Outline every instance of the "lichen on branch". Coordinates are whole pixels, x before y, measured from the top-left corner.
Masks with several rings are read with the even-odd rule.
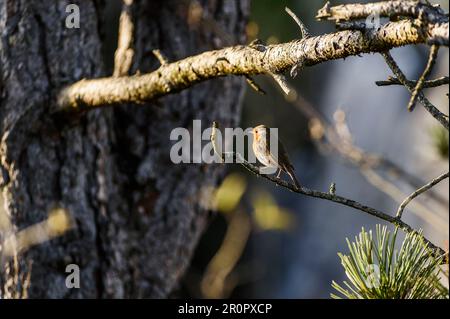
[[[428,21],[432,21],[434,22],[445,19],[445,15],[443,11],[440,7],[432,5],[415,0],[393,0],[389,1],[382,1],[371,3],[360,4],[360,3],[338,5],[332,7],[328,1],[323,8],[319,10],[316,16],[317,20],[323,20],[344,21],[362,19],[371,16],[377,15],[380,17],[396,18],[401,16],[412,17],[417,17],[420,15]]]
[[[55,111],[71,111],[80,112],[103,106],[124,103],[140,103],[151,100],[186,89],[200,82],[219,77],[230,75],[247,76],[259,74],[279,74],[299,64],[303,66],[310,66],[328,61],[366,53],[381,52],[397,47],[411,44],[428,43],[437,43],[444,46],[448,46],[449,22],[429,23],[421,23],[421,28],[417,27],[419,21],[407,19],[395,22],[389,22],[379,28],[364,31],[356,30],[346,30],[337,32],[274,45],[261,45],[257,48],[245,45],[240,45],[213,51],[209,51],[174,62],[162,65],[156,70],[148,74],[118,77],[110,77],[90,80],[84,79],[61,90],[57,98],[57,103]]]

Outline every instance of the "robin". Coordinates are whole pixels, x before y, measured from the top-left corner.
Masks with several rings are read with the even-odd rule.
[[[283,171],[288,174],[294,183],[297,188],[301,187],[299,182],[297,180],[294,172],[294,168],[290,161],[287,153],[281,141],[277,137],[278,143],[278,156],[274,156],[271,152],[270,147],[270,130],[264,125],[258,125],[252,129],[252,133],[254,137],[252,146],[254,154],[261,163],[267,167],[275,167],[279,170],[277,176],[278,179]]]

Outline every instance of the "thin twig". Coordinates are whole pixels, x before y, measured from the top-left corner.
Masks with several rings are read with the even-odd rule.
[[[381,219],[390,223],[398,227],[408,233],[418,233],[411,226],[399,219],[374,208],[365,205],[353,200],[327,192],[323,192],[302,187],[299,188],[291,183],[267,174],[261,174],[258,167],[246,161],[240,154],[232,152],[223,153],[225,157],[232,156],[234,162],[241,164],[245,168],[252,173],[260,177],[262,177],[272,182],[293,192],[311,197],[318,198],[326,200],[349,207],[350,207]],[[430,242],[427,238],[423,237],[424,241],[427,242],[433,254],[437,256],[441,256],[447,254],[443,249]]]
[[[254,79],[249,76],[245,76],[246,80],[250,87],[258,93],[264,95],[267,93],[256,83]]]
[[[114,69],[113,76],[115,77],[126,76],[128,73],[131,67],[134,54],[133,46],[134,30],[134,26],[132,14],[132,10],[133,0],[123,0],[122,9],[119,22],[118,42],[118,46],[115,52],[114,63]]]
[[[429,55],[428,59],[427,64],[422,74],[416,84],[414,88],[408,105],[408,109],[409,111],[413,111],[415,107],[416,102],[419,92],[421,92],[424,83],[426,79],[431,72],[433,67],[435,64],[439,48],[440,47],[436,45],[432,45],[430,49]]]
[[[388,184],[392,186],[394,185],[374,170],[381,170],[398,180],[400,179],[411,187],[415,189],[424,184],[424,181],[409,172],[394,162],[377,154],[366,152],[352,143],[341,138],[332,123],[322,114],[318,110],[319,108],[315,106],[300,93],[291,86],[290,89],[294,91],[295,99],[286,100],[291,104],[311,122],[309,123],[315,127],[310,130],[317,132],[311,134],[313,140],[319,147],[327,143],[328,148],[332,151],[341,156],[342,159],[358,168],[366,179],[369,182],[394,200],[400,203],[406,195],[399,191],[394,194],[389,190],[394,188],[385,186]],[[431,190],[426,195],[443,205],[448,206],[448,200]],[[378,181],[383,181],[383,183],[374,183],[375,178],[369,178],[368,170],[372,171],[371,177],[376,176]],[[425,209],[419,209],[423,213]]]
[[[319,149],[326,149],[336,153],[345,161],[353,165],[359,169],[362,175],[369,183],[400,204],[407,195],[403,192],[392,182],[377,170],[383,170],[389,175],[408,184],[413,188],[417,188],[424,184],[422,180],[408,172],[395,163],[376,154],[366,152],[355,145],[352,141],[341,136],[334,125],[323,115],[318,110],[318,108],[313,105],[291,86],[290,90],[294,92],[295,99],[287,99],[296,109],[309,119],[312,139]],[[430,213],[428,209],[420,203],[415,203],[412,207],[412,212],[425,221],[429,223],[438,230],[441,231],[443,222],[441,217]],[[427,195],[446,207],[448,206],[448,201],[437,193],[430,190]]]
[[[291,88],[287,82],[286,77],[283,75],[282,74],[270,73],[270,74],[274,80],[285,94],[288,95],[289,95],[292,90],[291,89]]]
[[[430,189],[437,184],[443,180],[449,177],[449,172],[448,172],[439,176],[420,188],[415,191],[404,200],[399,207],[397,212],[396,217],[400,219],[406,206],[416,197]]]
[[[166,65],[168,64],[168,60],[162,53],[159,49],[154,49],[156,50],[152,50],[153,55],[157,58],[161,65]]]
[[[407,195],[396,185],[392,182],[385,178],[379,173],[372,169],[361,169],[362,174],[368,182],[390,197],[399,205]],[[436,230],[442,233],[448,232],[447,219],[440,214],[419,202],[419,201],[411,202],[410,208],[412,213],[419,218],[426,224],[430,225]],[[445,207],[445,213],[448,213],[448,203]]]
[[[417,96],[419,101],[420,101],[428,112],[437,120],[449,131],[449,122],[446,115],[440,111],[426,98],[422,92],[419,92]],[[390,53],[386,51],[381,53],[383,56],[387,64],[390,68],[394,74],[405,87],[412,93],[414,88],[409,82],[404,74],[400,69]]]
[[[285,7],[285,11],[289,14],[299,27],[301,31],[301,34],[302,38],[306,38],[310,36],[310,34],[308,30],[301,20],[300,20],[296,14],[287,7]]]
[[[444,85],[449,84],[449,78],[448,76],[444,76],[439,78],[431,80],[425,81],[423,83],[422,88],[432,88]],[[390,77],[386,80],[382,81],[377,81],[375,82],[377,86],[381,86],[400,85],[404,85],[398,80],[399,79],[394,77]],[[412,86],[416,86],[417,85],[417,81],[407,81],[408,85]]]

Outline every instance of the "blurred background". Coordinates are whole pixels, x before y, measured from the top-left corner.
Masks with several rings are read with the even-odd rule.
[[[336,193],[393,215],[402,200],[414,190],[430,180],[448,170],[448,133],[418,104],[414,112],[407,112],[407,106],[410,95],[403,86],[376,86],[375,81],[385,80],[392,75],[380,54],[371,54],[321,64],[303,69],[295,79],[288,77],[294,91],[286,97],[268,75],[255,77],[255,81],[267,92],[262,95],[247,87],[240,126],[245,128],[263,124],[277,129],[296,169],[297,178],[306,187],[327,192],[333,182],[336,186]],[[337,252],[348,253],[346,238],[353,239],[363,228],[374,230],[376,224],[384,222],[362,212],[326,201],[295,194],[255,176],[236,165],[230,165],[222,185],[214,193],[214,204],[217,211],[198,245],[190,266],[172,297],[207,298],[329,298],[332,291],[331,282],[344,280],[345,276]],[[299,28],[284,10],[286,6],[296,13],[314,36],[335,31],[333,23],[315,21],[314,17],[325,1],[286,0],[252,1],[251,17],[246,29],[248,42],[258,38],[268,44],[286,42],[300,37]],[[423,229],[425,236],[438,246],[448,249],[449,223],[448,178],[412,202],[405,211],[404,220],[414,228]],[[417,79],[424,69],[428,54],[428,46],[405,47],[393,50],[392,54],[409,79]],[[70,228],[70,221],[64,211],[56,207],[48,219],[31,230],[37,234],[47,233],[45,237],[35,236],[33,241],[21,243],[27,246],[38,244],[62,233]],[[443,113],[448,114],[448,85],[426,90],[427,96]],[[449,48],[441,48],[431,79],[449,74]],[[117,29],[120,1],[111,2],[111,14],[106,16],[113,32]],[[112,40],[103,48],[109,55],[105,68],[112,69],[112,59],[117,39],[109,35]],[[189,1],[192,18],[202,12],[196,1]],[[0,226],[6,229],[9,222],[0,209]],[[223,41],[231,45],[237,42],[223,34]],[[448,11],[448,1],[434,1]],[[352,1],[339,0],[330,4],[341,4]],[[0,207],[3,199],[0,195]]]
[[[375,83],[392,75],[380,54],[371,54],[322,64],[304,69],[295,79],[289,78],[289,82],[296,90],[287,98],[268,76],[255,77],[256,82],[268,93],[263,96],[248,88],[246,93],[242,115],[241,128],[252,127],[261,124],[278,128],[280,137],[287,149],[301,183],[310,188],[327,191],[332,183],[336,183],[337,194],[351,198],[388,213],[395,214],[399,203],[415,189],[411,185],[424,183],[448,170],[448,134],[420,105],[410,114],[406,108],[410,95],[403,86],[378,87]],[[353,239],[363,228],[375,230],[376,223],[387,224],[374,217],[341,205],[292,193],[253,175],[235,165],[230,165],[228,174],[216,195],[218,212],[200,242],[189,270],[174,297],[257,298],[330,298],[332,280],[340,282],[346,278],[337,252],[348,253],[346,238]],[[299,37],[299,28],[283,9],[287,6],[299,16],[313,35],[334,32],[333,23],[315,21],[314,17],[324,1],[252,1],[250,22],[247,27],[248,41],[258,38],[269,44],[289,41]],[[406,211],[403,219],[413,227],[423,229],[427,238],[441,247],[448,247],[449,223],[448,196],[449,188],[448,179],[436,186],[432,195],[421,195]],[[391,52],[409,79],[418,79],[425,66],[429,50],[426,46],[408,46]],[[405,171],[399,175],[390,167],[369,168],[349,156],[356,149],[357,154],[377,155]],[[428,98],[448,115],[448,85],[426,91]],[[351,146],[344,156],[322,141],[327,122],[340,135],[336,145]],[[437,64],[430,79],[449,74],[448,48],[439,51]],[[436,1],[447,11],[448,1]],[[352,1],[331,1],[333,5]]]

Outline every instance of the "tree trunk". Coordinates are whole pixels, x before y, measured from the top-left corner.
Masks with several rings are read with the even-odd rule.
[[[144,105],[126,105],[94,111],[69,119],[50,115],[48,111],[55,102],[56,93],[64,86],[81,79],[108,75],[101,55],[106,49],[103,33],[112,26],[104,21],[106,6],[102,1],[77,1],[80,11],[80,29],[65,28],[66,7],[71,1],[0,0],[0,101],[1,167],[0,181],[5,212],[9,217],[16,231],[46,219],[51,208],[59,205],[70,213],[74,227],[63,235],[29,249],[20,257],[24,261],[32,261],[29,297],[50,298],[139,298],[167,297],[188,265],[194,248],[209,217],[208,191],[217,185],[224,169],[222,165],[174,164],[170,161],[170,131],[177,126],[192,129],[192,119],[200,119],[204,129],[215,119],[225,126],[237,126],[243,92],[243,81],[239,78],[225,78],[207,82],[185,91]],[[186,1],[135,1],[135,19],[134,62],[131,72],[147,72],[158,67],[158,61],[150,52],[158,48],[172,61],[203,51],[224,46],[213,27],[188,15],[190,3]],[[222,29],[242,43],[249,8],[247,1],[205,1],[200,2],[204,15],[215,20]],[[66,277],[65,268],[69,263],[80,266],[81,288],[68,289],[65,284]],[[3,281],[9,276],[4,272]],[[28,271],[25,265],[20,271]]]

